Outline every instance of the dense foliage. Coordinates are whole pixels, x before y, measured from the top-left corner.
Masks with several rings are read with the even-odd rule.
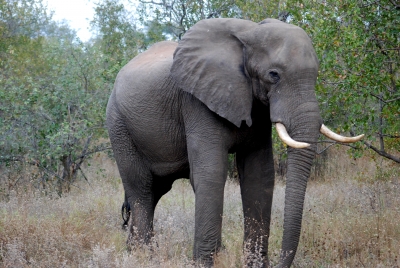
[[[292,6],[292,22],[302,27],[310,34],[321,62],[319,80],[317,91],[326,122],[336,128],[337,132],[366,133],[367,137],[363,142],[366,148],[370,148],[379,154],[392,160],[400,163],[400,158],[397,152],[400,150],[400,49],[400,8],[392,1],[346,1],[324,1],[320,3],[311,1],[302,1]]]
[[[0,0],[0,178],[11,180],[7,185],[14,185],[25,173],[16,173],[31,168],[30,172],[36,174],[31,178],[37,188],[55,190],[60,194],[71,186],[80,171],[83,178],[82,164],[91,154],[108,148],[107,135],[104,125],[106,103],[118,70],[139,52],[144,50],[154,42],[167,39],[178,40],[197,20],[218,17],[233,17],[260,21],[267,16],[301,26],[311,37],[320,60],[320,72],[317,91],[326,124],[339,132],[350,134],[364,132],[367,136],[363,143],[353,146],[353,155],[359,155],[367,148],[400,164],[400,104],[399,75],[400,49],[399,44],[400,8],[396,1],[388,0],[367,1],[361,0],[320,0],[254,1],[232,0],[191,1],[186,0],[170,1],[163,0],[151,1],[141,0],[137,3],[118,0],[99,0],[95,6],[95,15],[92,21],[93,38],[87,42],[81,42],[67,24],[54,22],[43,0]],[[283,156],[284,147],[277,142],[278,155]]]
[[[105,137],[104,118],[105,107],[112,84],[103,78],[104,62],[101,49],[95,44],[84,44],[77,39],[75,33],[66,25],[54,23],[41,0],[25,0],[1,1],[0,24],[1,37],[0,106],[0,133],[0,160],[6,167],[2,177],[8,179],[8,185],[16,183],[23,175],[28,166],[34,175],[34,183],[37,188],[56,190],[60,194],[69,188],[76,178],[83,162],[92,153],[103,149],[108,146],[99,139]],[[19,176],[13,176],[18,169],[23,171]]]
[[[237,0],[207,1],[142,1],[142,18],[151,15],[162,25],[174,29],[174,36],[179,38],[193,23],[200,19],[215,17],[233,17],[261,21],[267,17],[274,18],[302,27],[311,37],[320,60],[320,72],[317,88],[317,92],[325,123],[337,131],[347,134],[365,133],[367,137],[362,143],[352,147],[353,156],[360,156],[364,149],[371,149],[380,155],[399,163],[400,137],[400,92],[399,87],[400,65],[400,5],[391,0],[366,1],[362,0],[305,0],[267,1],[256,0],[250,1]],[[276,151],[282,151],[282,146],[278,144]],[[328,141],[320,141],[324,143],[333,144]]]

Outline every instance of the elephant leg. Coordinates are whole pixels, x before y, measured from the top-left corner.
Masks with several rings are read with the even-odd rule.
[[[271,208],[273,196],[274,180],[274,171],[272,149],[271,142],[269,144],[255,151],[251,150],[247,151],[246,150],[237,152],[237,164],[240,181],[241,192],[244,215],[244,246],[247,257],[247,265],[250,267],[269,267],[268,254],[268,241],[270,229],[271,212]]]
[[[128,246],[134,246],[149,243],[152,235],[153,228],[154,204],[153,181],[153,177],[146,161],[138,152],[136,147],[132,140],[124,122],[117,119],[108,122],[109,128],[109,134],[115,157],[123,184],[127,201],[131,210],[130,216],[129,227]]]
[[[123,182],[124,187],[131,210],[131,218],[129,224],[129,234],[127,242],[129,247],[135,247],[142,244],[148,244],[153,234],[153,223],[155,203],[153,188],[153,178],[149,170],[138,161],[136,161],[129,167],[120,171]]]
[[[194,260],[200,264],[209,267],[213,265],[213,257],[217,251],[221,249],[221,236],[224,189],[227,173],[228,155],[227,150],[224,150],[219,142],[214,143],[213,138],[205,133],[201,134],[197,134],[188,136],[188,155],[190,167],[190,179],[195,195],[195,233],[193,255]]]
[[[222,225],[223,203],[224,188],[227,174],[227,154],[225,159],[221,158],[219,152],[211,152],[208,154],[198,154],[190,156],[191,163],[191,181],[195,194],[195,234],[193,254],[193,259],[208,267],[213,265],[213,255],[221,249],[221,233]]]
[[[223,121],[198,100],[190,95],[185,95],[188,97],[183,108],[188,157],[190,172],[189,176],[195,195],[195,232],[193,254],[194,260],[199,264],[208,267],[212,266],[215,253],[219,251],[221,247],[221,237],[224,189],[227,176],[228,158],[228,149],[232,142],[232,132]]]

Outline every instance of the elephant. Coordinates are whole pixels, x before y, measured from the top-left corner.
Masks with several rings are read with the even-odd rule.
[[[287,175],[285,197],[283,236],[279,267],[289,267],[292,263],[299,241],[306,186],[316,149],[316,144],[320,133],[341,142],[356,142],[363,137],[343,137],[332,132],[323,124],[315,91],[319,63],[310,38],[301,28],[273,19],[266,19],[259,23],[239,19],[217,18],[201,20],[188,30],[179,42],[167,41],[156,43],[125,65],[118,74],[106,109],[106,122],[112,147],[130,209],[127,244],[134,247],[149,243],[153,235],[153,220],[155,207],[162,196],[170,190],[174,181],[181,178],[189,179],[195,195],[195,226],[193,258],[196,262],[206,266],[213,266],[214,256],[221,248],[221,236],[224,188],[227,176],[228,154],[235,153],[244,215],[244,247],[250,252],[258,251],[260,260],[265,267],[269,267],[268,249],[274,182],[273,146],[271,133],[274,123],[280,137],[288,146]],[[252,261],[248,260],[247,266],[252,266]]]

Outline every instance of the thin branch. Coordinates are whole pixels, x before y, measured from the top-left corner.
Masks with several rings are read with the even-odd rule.
[[[390,0],[390,1],[394,6],[396,9],[400,9],[400,5],[393,0]]]
[[[81,167],[79,167],[79,171],[80,170],[82,175],[89,185],[91,186],[91,185],[88,179],[84,173]]]
[[[30,164],[38,167],[45,171],[47,173],[55,177],[60,180],[63,180],[63,178],[59,176],[59,175],[52,171],[40,164],[40,162],[36,160],[37,161],[28,161],[26,162]]]
[[[379,3],[379,0],[376,0],[376,1],[362,5],[359,7],[363,8],[371,6]]]
[[[350,147],[354,149],[358,149],[358,147],[352,145],[347,143],[343,143],[329,140],[322,140],[324,141],[319,141],[316,143],[329,143],[336,144],[344,146]]]
[[[209,13],[209,15],[205,18],[207,19],[214,18],[212,17],[217,17],[220,13],[222,11],[216,12],[218,11]]]
[[[395,162],[400,163],[400,158],[390,154],[385,151],[384,148],[381,150],[374,146],[370,143],[366,141],[362,140],[364,141],[360,141],[369,148],[371,149],[380,155],[391,160]],[[354,132],[352,131],[350,131],[350,134],[354,136]]]
[[[392,102],[396,101],[400,99],[400,97],[399,97],[392,99],[388,100],[382,99],[384,98],[380,95],[377,95],[373,93],[370,93],[370,95],[376,98],[386,104]]]
[[[329,82],[322,80],[323,85],[324,84],[333,85],[345,84],[347,82]]]
[[[395,101],[400,100],[400,97],[395,98],[390,100],[383,101],[386,103],[394,102]]]
[[[85,92],[88,92],[88,84],[89,84],[87,75],[84,71],[84,69],[81,63],[80,63],[73,50],[71,46],[71,48],[70,51],[73,58],[78,65],[81,71],[82,76],[80,77],[83,78],[84,82],[85,86],[84,84]]]
[[[76,164],[78,165],[77,169],[79,169],[79,168],[82,163],[84,158],[85,158],[87,150],[89,146],[91,139],[93,135],[92,133],[88,138],[82,151],[82,152],[81,156],[78,157],[79,161],[80,162]],[[74,162],[76,162],[75,160]]]
[[[165,3],[159,3],[152,1],[145,1],[139,0],[140,3],[147,4],[152,4],[165,6]]]
[[[179,40],[181,40],[182,35],[185,34],[186,30],[184,26],[183,25],[184,20],[187,14],[186,11],[186,7],[183,1],[182,0],[182,4],[181,5],[183,14],[182,14],[179,24],[183,30],[183,32],[179,34]]]
[[[371,144],[365,141],[362,142],[366,145],[366,146],[374,151],[380,155],[394,161],[398,163],[400,163],[400,158],[390,154],[385,151],[380,150]]]
[[[347,50],[350,52],[358,52],[358,53],[362,52],[366,53],[377,52],[396,51],[400,51],[400,47],[392,48],[381,48],[373,50],[360,50],[364,47],[360,47],[356,49]]]
[[[24,160],[23,156],[0,156],[0,163],[3,162],[22,162]]]
[[[91,151],[85,153],[78,157],[78,159],[84,158],[95,153],[104,151],[108,150],[112,150],[112,147],[99,147]]]
[[[383,137],[388,138],[399,139],[400,137],[400,136],[396,135],[384,134],[377,132],[376,134]]]
[[[323,141],[319,141],[316,143],[330,143],[330,145],[329,145],[321,151],[317,152],[315,152],[319,155],[323,153],[325,151],[332,146],[337,144],[340,145],[346,146],[354,149],[360,149],[350,144],[337,142],[336,141],[324,140]]]
[[[384,106],[386,103],[381,99],[383,99],[382,95],[384,94],[380,93],[380,100],[381,100],[379,104],[379,132],[382,133],[383,133],[383,122],[384,124],[383,117],[383,112]],[[385,147],[383,135],[379,137],[380,145],[380,149],[381,151],[385,151]]]
[[[321,151],[315,153],[318,155],[322,154],[324,152],[332,146],[336,144],[337,143],[332,143],[326,147]]]

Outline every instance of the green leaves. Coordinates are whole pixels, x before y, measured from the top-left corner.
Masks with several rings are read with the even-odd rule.
[[[93,28],[98,34],[94,41],[94,44],[101,53],[99,59],[101,62],[103,71],[102,74],[103,79],[109,83],[113,83],[118,71],[131,59],[138,53],[138,50],[145,47],[144,34],[136,29],[135,18],[125,7],[121,0],[106,0],[97,2],[95,9],[95,14],[91,24]]]
[[[112,83],[102,79],[102,73],[106,72],[99,59],[102,55],[101,51],[96,44],[79,42],[72,33],[65,25],[58,25],[51,21],[49,17],[43,18],[46,14],[45,10],[40,1],[35,1],[31,6],[22,1],[1,2],[3,10],[9,10],[13,14],[0,18],[0,23],[21,14],[29,14],[32,10],[32,6],[36,6],[32,18],[40,22],[39,32],[44,35],[37,36],[37,28],[24,24],[17,29],[11,28],[2,33],[10,39],[1,39],[1,43],[8,42],[8,51],[1,54],[2,60],[0,66],[0,130],[1,134],[0,139],[0,163],[18,159],[22,166],[24,161],[40,168],[40,177],[41,182],[47,182],[47,187],[56,187],[59,194],[68,189],[75,179],[83,160],[89,156],[91,151],[95,151],[103,144],[99,142],[90,142],[92,136],[97,139],[107,136],[104,126],[105,109]],[[6,47],[3,43],[0,47]]]
[[[171,39],[176,40],[180,39],[187,30],[198,21],[202,19],[224,17],[228,16],[232,17],[237,15],[238,9],[235,5],[235,1],[233,0],[190,1],[186,0],[178,1],[139,1],[138,12],[140,22],[145,26],[144,32],[146,36],[146,41],[147,45],[160,40]]]
[[[307,31],[313,40],[316,51],[320,59],[320,74],[318,79],[317,94],[321,103],[325,123],[336,129],[348,132],[366,133],[370,142],[380,141],[380,145],[376,144],[378,151],[395,153],[399,148],[399,143],[393,141],[395,129],[400,129],[400,123],[398,109],[400,101],[389,101],[399,97],[398,79],[400,58],[398,40],[400,25],[400,11],[387,1],[380,1],[370,2],[354,0],[346,0],[342,1],[300,1],[304,8],[300,13],[298,9],[291,11],[293,17],[291,22],[299,25]],[[287,1],[295,6],[295,1]]]
[[[397,162],[400,145],[400,87],[399,75],[400,51],[399,44],[400,12],[391,1],[333,0],[289,0],[272,2],[232,0],[194,1],[138,3],[136,7],[125,6],[122,0],[102,0],[97,3],[92,26],[98,35],[87,43],[82,43],[67,25],[54,22],[42,0],[0,0],[0,163],[19,163],[23,161],[40,168],[36,178],[52,187],[58,187],[59,194],[74,181],[82,163],[91,153],[106,147],[100,140],[108,136],[104,127],[106,104],[117,73],[130,59],[153,43],[166,39],[177,39],[198,20],[213,17],[234,17],[259,21],[271,16],[302,27],[312,39],[320,61],[320,72],[316,89],[325,123],[336,131],[351,134],[365,133],[364,147],[356,145],[353,155],[358,156],[363,152],[361,148],[370,149]],[[276,154],[283,162],[286,149],[276,142]]]

